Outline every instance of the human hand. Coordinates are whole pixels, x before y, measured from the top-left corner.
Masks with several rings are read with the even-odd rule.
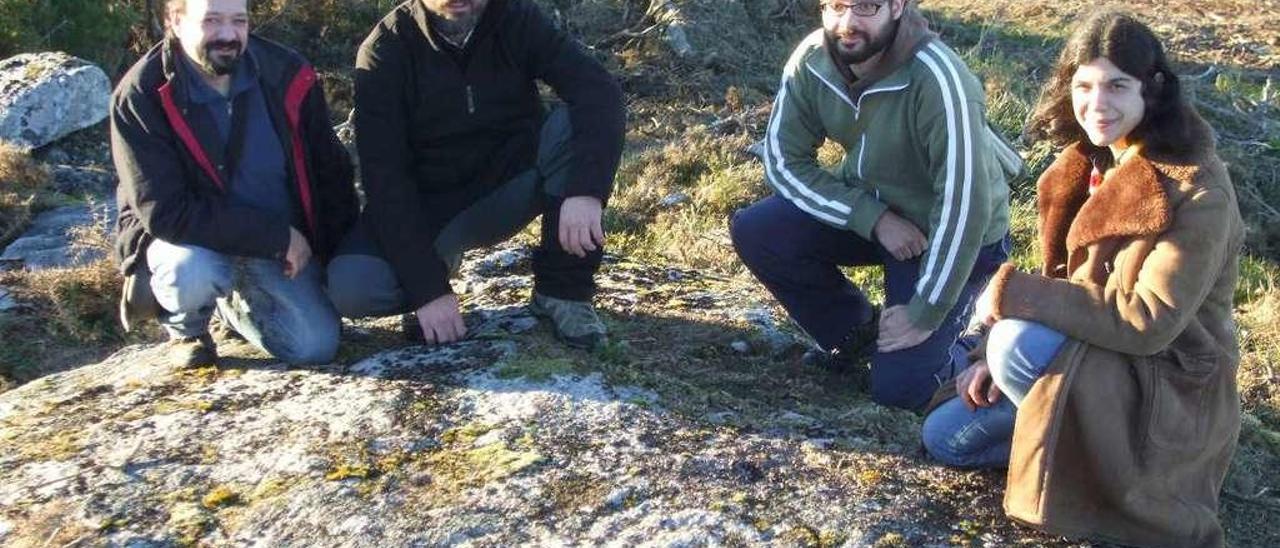
[[[913,347],[925,341],[934,331],[916,328],[910,321],[906,305],[897,305],[887,308],[881,313],[877,343],[878,351],[884,353]]]
[[[466,335],[466,327],[459,309],[459,304],[456,294],[448,293],[431,301],[417,309],[416,313],[420,327],[423,333],[424,339],[427,344],[444,344],[457,341]]]
[[[999,387],[992,380],[987,362],[983,360],[978,360],[960,373],[956,378],[956,389],[961,400],[970,411],[974,411],[979,407],[988,407],[996,403],[1001,395]]]
[[[590,196],[576,196],[565,199],[561,207],[558,231],[558,238],[562,247],[567,253],[584,258],[588,252],[595,251],[599,246],[603,246],[605,240],[602,225],[602,205],[600,199]]]
[[[284,257],[284,275],[291,279],[295,278],[305,267],[312,255],[312,251],[304,235],[295,228],[290,227],[290,241]]]
[[[926,236],[914,224],[891,211],[886,210],[877,221],[873,228],[873,234],[882,246],[897,260],[904,261],[922,254],[927,244]]]

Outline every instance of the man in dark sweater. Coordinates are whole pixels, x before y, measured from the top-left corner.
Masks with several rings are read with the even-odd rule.
[[[464,337],[467,331],[448,280],[466,250],[501,242],[521,230],[538,215],[542,215],[542,242],[534,257],[534,310],[552,319],[558,335],[569,344],[588,348],[604,342],[605,328],[590,304],[604,240],[601,219],[621,153],[625,116],[620,89],[615,80],[528,0],[412,0],[397,7],[377,25],[359,49],[355,86],[355,131],[367,203],[358,230],[344,243],[329,268],[329,294],[343,316],[356,317],[415,312],[416,322],[406,323],[407,335],[420,335],[429,343],[448,343]],[[547,83],[566,104],[547,112],[538,96],[536,81]]]
[[[357,209],[351,162],[334,133],[315,71],[294,51],[251,35],[246,0],[167,0],[168,36],[126,72],[113,96],[111,115],[111,148],[119,177],[116,255],[126,276],[120,314],[125,325],[150,316],[157,317],[176,344],[170,355],[183,367],[216,363],[217,354],[208,330],[215,307],[229,327],[273,356],[289,362],[328,362],[337,350],[340,319],[322,289],[323,263],[355,221]]]

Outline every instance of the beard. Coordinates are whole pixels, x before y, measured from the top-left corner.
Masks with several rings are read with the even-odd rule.
[[[201,49],[202,58],[198,60],[201,65],[206,71],[219,76],[232,74],[240,62],[243,52],[243,44],[237,40],[225,40],[206,43]],[[217,52],[220,49],[230,49],[232,53]]]
[[[832,44],[836,59],[844,64],[853,65],[862,63],[887,49],[894,40],[898,27],[899,21],[893,21],[890,25],[886,26],[881,32],[875,35],[870,35],[861,31],[853,30],[843,34],[839,34],[835,31],[830,29],[824,29],[828,43]],[[861,45],[846,49],[840,42],[840,36],[857,37],[861,39]]]

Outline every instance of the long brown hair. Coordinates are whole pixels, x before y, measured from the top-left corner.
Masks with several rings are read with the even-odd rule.
[[[1079,142],[1091,149],[1095,149],[1076,120],[1072,109],[1071,83],[1077,67],[1104,56],[1121,70],[1139,80],[1145,107],[1143,119],[1129,134],[1131,139],[1141,143],[1149,151],[1179,154],[1188,151],[1196,132],[1196,116],[1183,96],[1178,76],[1171,69],[1161,42],[1148,27],[1128,14],[1108,9],[1084,20],[1067,41],[1049,79],[1044,86],[1025,130],[1026,136],[1033,140],[1047,140],[1061,146]]]

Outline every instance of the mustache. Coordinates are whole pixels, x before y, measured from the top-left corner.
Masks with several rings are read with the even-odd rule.
[[[210,52],[216,49],[222,49],[227,48],[239,51],[242,47],[242,42],[238,40],[221,40],[210,42],[205,46],[205,50]]]

